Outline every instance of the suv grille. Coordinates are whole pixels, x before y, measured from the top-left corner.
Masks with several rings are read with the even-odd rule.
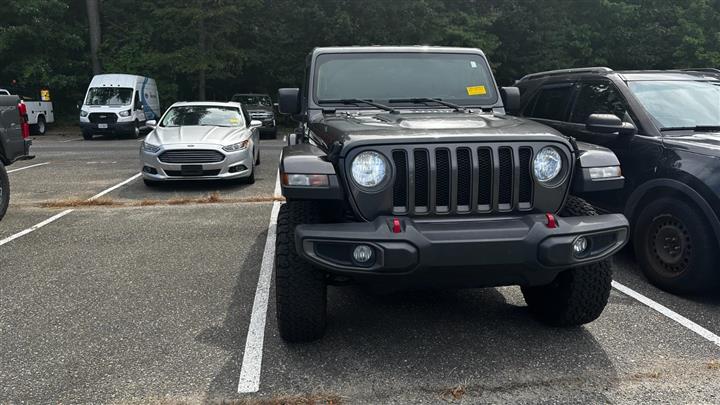
[[[89,121],[92,123],[117,123],[117,115],[114,113],[106,112],[104,113],[90,113],[88,116]]]
[[[171,150],[162,153],[159,157],[159,161],[166,163],[215,163],[223,161],[225,159],[225,155],[215,150]]]
[[[531,170],[532,150],[531,146],[513,146],[509,145],[491,146],[424,146],[418,147],[412,146],[391,150],[396,172],[393,188],[393,214],[424,214],[483,213],[533,210],[533,184]]]

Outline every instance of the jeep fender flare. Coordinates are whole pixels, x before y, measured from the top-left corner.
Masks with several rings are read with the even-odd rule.
[[[700,208],[709,221],[716,236],[720,236],[720,221],[717,215],[708,202],[698,191],[686,184],[675,179],[665,178],[660,179],[654,179],[646,182],[634,190],[627,200],[624,211],[625,216],[632,222],[637,215],[638,205],[647,195],[657,189],[671,189],[683,195]]]
[[[282,195],[287,199],[304,200],[342,200],[344,196],[334,165],[327,158],[327,154],[321,149],[316,146],[305,143],[293,145],[284,147],[281,154],[279,170],[280,170]],[[328,186],[323,187],[311,186],[289,186],[285,184],[284,177],[287,174],[313,174],[326,175],[328,178]]]

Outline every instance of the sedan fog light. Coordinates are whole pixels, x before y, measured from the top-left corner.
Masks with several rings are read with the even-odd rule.
[[[574,241],[572,246],[575,256],[579,256],[585,253],[588,247],[588,242],[586,238],[584,237],[579,237]]]
[[[353,257],[356,262],[361,263],[365,263],[371,260],[373,256],[372,248],[366,245],[359,245],[355,247],[353,253]]]

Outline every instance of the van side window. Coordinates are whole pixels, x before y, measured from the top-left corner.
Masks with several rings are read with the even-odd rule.
[[[629,109],[627,104],[618,90],[613,87],[610,83],[604,82],[582,83],[571,117],[571,122],[584,124],[591,114],[613,114],[624,120]]]
[[[541,89],[535,100],[534,108],[526,114],[530,117],[544,119],[561,121],[566,120],[568,108],[572,92],[572,86],[568,85],[559,87],[558,86],[548,87]]]

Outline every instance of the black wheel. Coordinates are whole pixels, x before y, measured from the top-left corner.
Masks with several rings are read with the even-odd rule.
[[[6,212],[9,205],[9,197],[10,193],[9,182],[8,176],[4,165],[0,160],[0,219],[1,221]]]
[[[134,126],[132,129],[130,133],[130,137],[133,139],[138,139],[140,136],[141,135],[140,130],[140,125],[138,121],[137,120],[134,122]]]
[[[261,164],[260,150],[258,150],[257,155],[257,157],[255,161],[255,166],[257,166]]]
[[[324,273],[302,259],[297,253],[295,246],[295,236],[294,231],[296,226],[303,223],[320,222],[320,212],[314,202],[302,201],[290,201],[281,206],[277,221],[277,230],[275,260],[276,312],[280,335],[286,342],[305,342],[319,339],[324,333],[326,322],[327,287]]]
[[[32,125],[33,133],[39,135],[44,135],[46,132],[46,121],[43,115],[39,115],[38,118],[37,124]]]
[[[160,182],[147,179],[143,178],[143,180],[144,184],[148,187],[155,188],[159,186],[160,184]]]
[[[91,132],[83,131],[82,134],[84,140],[92,140],[93,138],[93,134]]]
[[[522,287],[523,296],[531,311],[541,320],[551,325],[558,326],[576,326],[591,322],[599,317],[606,305],[609,297],[612,279],[611,261],[607,259],[602,261],[563,271],[549,284],[544,286]],[[560,217],[585,216],[597,215],[595,208],[580,198],[570,196],[564,208],[560,213]]]
[[[255,180],[255,175],[256,169],[255,171],[255,166],[254,164],[251,168],[251,174],[247,177],[242,179],[245,184],[254,184],[256,179]]]
[[[665,290],[675,293],[699,292],[715,287],[718,281],[717,258],[717,240],[708,220],[700,213],[698,208],[682,200],[665,197],[651,202],[639,213],[634,227],[633,242],[636,257],[646,276],[652,283]]]

